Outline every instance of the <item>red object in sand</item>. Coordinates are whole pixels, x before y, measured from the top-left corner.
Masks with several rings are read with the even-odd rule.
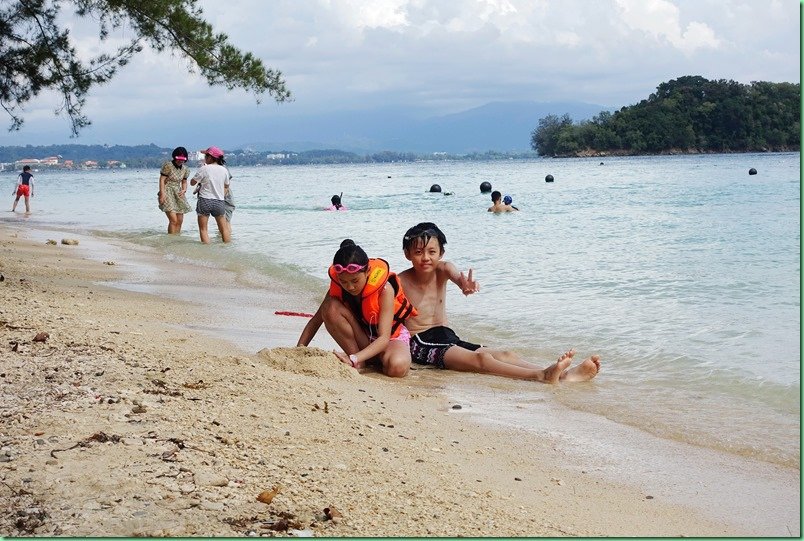
[[[314,316],[314,314],[305,313],[301,312],[285,311],[275,311],[275,315],[295,316],[302,317],[306,317],[310,318]]]

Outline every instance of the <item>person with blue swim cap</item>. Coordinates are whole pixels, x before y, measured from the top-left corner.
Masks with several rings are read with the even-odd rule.
[[[512,200],[510,195],[505,195],[505,202],[501,201],[502,200],[502,196],[501,192],[494,190],[491,195],[492,202],[492,206],[488,208],[488,212],[496,213],[518,211],[519,209],[509,204]]]
[[[512,196],[511,196],[507,194],[503,197],[503,204],[511,207],[513,210],[517,211],[520,210],[516,207],[512,205]]]

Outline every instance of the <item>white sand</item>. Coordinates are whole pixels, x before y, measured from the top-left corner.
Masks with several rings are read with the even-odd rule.
[[[573,430],[539,433],[479,423],[467,410],[453,410],[439,383],[461,374],[440,373],[428,378],[418,371],[402,380],[358,374],[323,349],[282,347],[259,351],[251,331],[239,349],[220,337],[237,338],[222,309],[166,298],[166,288],[175,287],[175,298],[203,298],[203,293],[170,274],[188,271],[174,266],[139,282],[144,293],[97,285],[115,280],[132,290],[132,276],[147,276],[159,262],[140,250],[99,246],[83,238],[78,246],[45,245],[42,232],[25,235],[8,226],[0,227],[0,335],[0,508],[0,535],[127,536],[221,536],[305,534],[324,536],[675,536],[799,535],[798,498],[781,524],[712,512],[698,502],[685,503],[670,479],[616,468],[600,448],[571,453],[565,446]],[[266,329],[262,346],[293,346],[302,322],[267,311],[272,305],[303,311],[315,308],[283,294],[269,302],[260,298],[240,308],[262,316],[254,323]],[[760,479],[795,494],[798,470],[775,479],[767,472]],[[216,276],[222,288],[239,297],[232,277]],[[574,413],[557,411],[564,423],[586,422]],[[255,500],[260,493],[280,487],[269,504]],[[332,342],[322,331],[315,344],[330,350]],[[202,281],[213,269],[190,269]],[[31,341],[38,332],[50,333],[46,342]],[[660,484],[646,492],[648,479],[659,479]],[[327,520],[325,508],[342,515]],[[727,464],[742,464],[733,457],[722,457]],[[606,449],[627,456],[631,449]]]

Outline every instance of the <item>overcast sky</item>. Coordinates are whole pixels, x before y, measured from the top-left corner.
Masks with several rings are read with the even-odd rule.
[[[497,101],[579,101],[610,107],[629,105],[647,97],[659,83],[684,75],[699,75],[711,79],[732,79],[745,84],[752,81],[795,82],[800,81],[799,2],[795,0],[243,0],[199,0],[206,19],[241,49],[255,53],[268,66],[282,71],[295,101],[278,105],[267,97],[260,106],[249,93],[210,86],[189,72],[187,62],[166,52],[142,51],[110,84],[95,88],[84,109],[95,125],[71,141],[67,118],[52,115],[57,102],[50,95],[27,104],[23,131],[0,134],[0,144],[92,143],[133,144],[124,136],[126,121],[153,119],[154,139],[140,142],[172,146],[169,127],[188,114],[201,115],[210,110],[239,112],[267,118],[399,105],[423,108],[437,114],[455,112]],[[71,27],[81,53],[100,53],[95,27],[65,11],[64,19]],[[119,140],[108,140],[116,128],[120,133]]]

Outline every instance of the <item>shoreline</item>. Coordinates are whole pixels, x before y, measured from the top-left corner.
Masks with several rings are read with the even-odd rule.
[[[0,225],[2,313],[4,388],[2,444],[7,461],[0,463],[0,501],[21,514],[26,530],[0,519],[1,535],[243,535],[282,534],[282,517],[291,530],[311,531],[315,536],[665,536],[798,535],[799,523],[754,527],[705,514],[705,510],[673,501],[678,488],[667,482],[651,492],[600,472],[610,459],[590,448],[585,459],[567,451],[567,433],[519,429],[478,423],[470,409],[456,411],[447,392],[459,375],[415,372],[400,382],[372,374],[359,376],[321,349],[278,348],[260,353],[248,344],[295,345],[298,323],[272,314],[271,306],[287,299],[287,293],[250,305],[247,313],[272,316],[256,323],[269,329],[259,338],[233,346],[232,327],[222,329],[208,305],[187,302],[205,296],[200,284],[213,275],[229,288],[225,302],[241,302],[234,278],[214,269],[182,265],[167,265],[150,255],[96,239],[74,246],[45,246],[46,231],[22,231],[20,226]],[[282,485],[271,504],[256,502],[256,495]],[[51,335],[44,344],[30,341],[41,328]],[[325,520],[323,509],[335,507],[343,517]],[[331,349],[323,329],[316,338],[321,348]],[[200,279],[179,288],[188,273]],[[107,442],[91,438],[105,433]]]

